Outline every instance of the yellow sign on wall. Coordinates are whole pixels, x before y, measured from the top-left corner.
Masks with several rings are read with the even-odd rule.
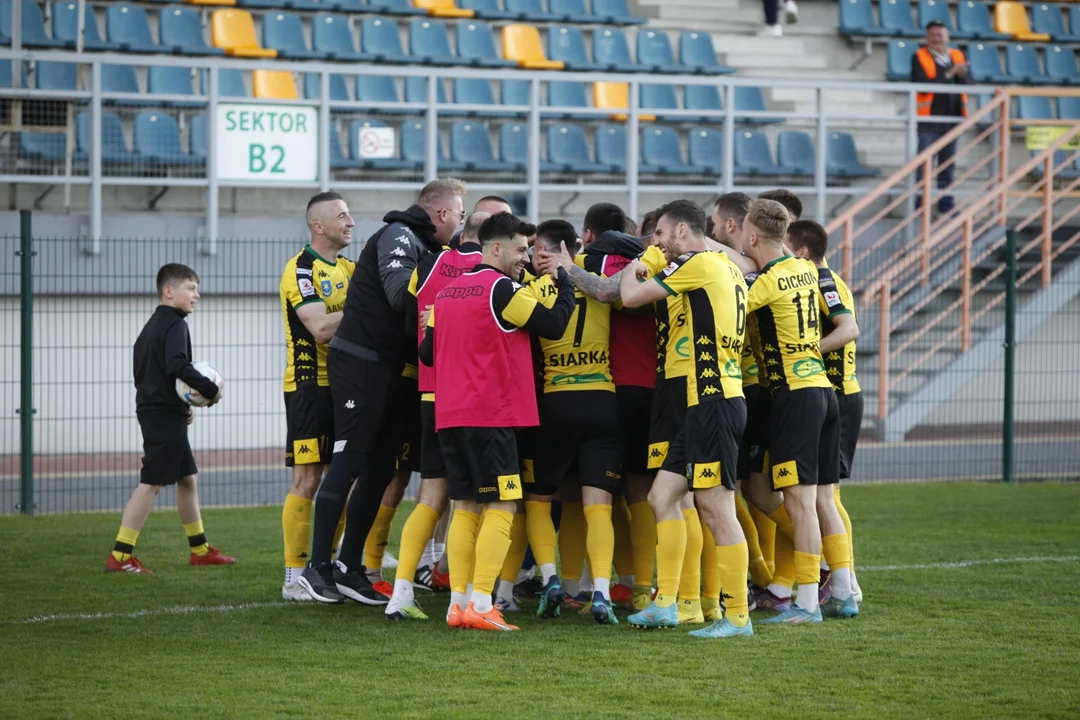
[[[1073,129],[1066,126],[1027,126],[1026,131],[1026,146],[1028,150],[1033,151],[1044,150]],[[1060,147],[1061,150],[1080,150],[1080,135],[1076,135]]]

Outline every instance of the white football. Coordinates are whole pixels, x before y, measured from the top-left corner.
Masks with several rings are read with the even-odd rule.
[[[175,388],[178,395],[184,402],[191,406],[200,407],[204,407],[209,403],[209,399],[205,397],[178,378],[175,383]],[[194,369],[217,384],[219,388],[223,386],[224,381],[222,377],[214,367],[205,361],[193,362]]]

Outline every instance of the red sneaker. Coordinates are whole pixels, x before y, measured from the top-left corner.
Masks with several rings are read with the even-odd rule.
[[[431,589],[436,592],[450,592],[450,578],[449,573],[443,573],[439,571],[437,563],[431,570]]]
[[[385,580],[381,580],[373,584],[373,589],[389,598],[393,593],[393,585]]]
[[[610,600],[615,604],[624,605],[631,602],[633,593],[632,588],[622,583],[618,583],[610,587]]]
[[[194,553],[190,554],[190,565],[195,566],[228,565],[236,563],[236,558],[222,554],[220,551],[212,546],[209,546],[209,552],[203,556],[199,556]]]
[[[463,628],[487,631],[517,631],[519,627],[506,622],[499,610],[493,607],[489,612],[482,614],[476,611],[471,601],[462,616]]]
[[[116,560],[114,556],[110,554],[108,557],[105,572],[152,573],[154,571],[145,568],[137,558],[133,556],[122,562]]]

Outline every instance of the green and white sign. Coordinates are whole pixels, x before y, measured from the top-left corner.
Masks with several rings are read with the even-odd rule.
[[[219,181],[265,182],[280,183],[310,182],[318,179],[318,126],[316,109],[311,107],[275,105],[219,104],[217,108],[216,126],[217,132],[217,173]]]

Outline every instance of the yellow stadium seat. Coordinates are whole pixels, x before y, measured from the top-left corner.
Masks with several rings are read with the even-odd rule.
[[[239,57],[258,58],[277,58],[277,50],[262,48],[257,39],[252,16],[248,11],[227,9],[215,11],[211,17],[211,26],[212,44],[225,50],[226,55]]]
[[[1049,42],[1051,38],[1050,34],[1033,33],[1030,27],[1026,7],[1019,2],[998,1],[994,9],[995,31],[1012,35],[1014,39],[1022,41]]]
[[[259,98],[284,99],[294,100],[299,98],[297,87],[292,72],[286,71],[278,71],[256,70],[253,74],[253,81],[254,97]]]
[[[429,15],[440,17],[457,18],[469,18],[474,17],[474,11],[470,9],[461,9],[456,6],[455,0],[414,0],[415,7],[427,10]]]
[[[564,69],[564,63],[560,61],[552,61],[547,59],[544,53],[538,29],[534,26],[519,24],[512,24],[503,27],[502,34],[504,58],[517,62],[520,67],[531,69],[546,70],[559,70]]]
[[[610,109],[627,110],[629,106],[629,87],[628,83],[612,82],[595,82],[593,86],[593,105],[599,109]],[[612,114],[611,119],[618,121],[626,121],[629,116],[625,114]],[[657,118],[653,115],[639,114],[639,121],[653,121]]]

